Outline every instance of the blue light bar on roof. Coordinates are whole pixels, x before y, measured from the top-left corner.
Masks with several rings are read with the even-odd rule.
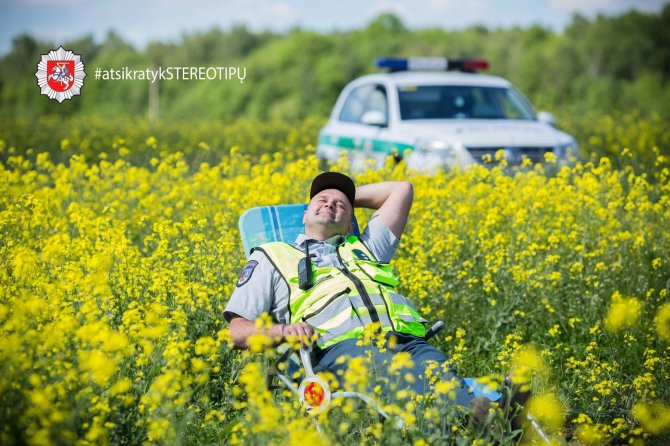
[[[443,71],[447,69],[448,65],[447,59],[443,58],[420,58],[377,58],[376,61],[377,68],[387,68],[393,71],[419,71],[423,70],[436,71]]]
[[[472,59],[460,60],[449,60],[445,58],[431,57],[414,57],[412,58],[376,58],[376,65],[378,69],[388,69],[392,72],[401,71],[435,71],[456,70],[467,71],[471,72],[488,68],[488,62],[484,60],[476,60]]]

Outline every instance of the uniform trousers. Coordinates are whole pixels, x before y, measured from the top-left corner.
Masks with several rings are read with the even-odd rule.
[[[454,370],[449,368],[445,370],[442,366],[447,360],[446,356],[441,352],[427,343],[425,339],[411,335],[395,332],[387,332],[385,336],[386,349],[383,353],[376,345],[357,345],[358,339],[347,339],[324,349],[314,349],[314,372],[326,371],[330,372],[336,376],[342,386],[342,376],[348,368],[348,361],[337,361],[341,357],[370,357],[373,366],[378,378],[382,378],[382,383],[386,382],[387,386],[382,384],[382,396],[386,399],[393,399],[393,390],[390,384],[398,381],[398,377],[391,374],[389,368],[395,354],[401,352],[409,352],[413,363],[411,367],[402,369],[400,376],[402,385],[397,386],[396,390],[407,389],[418,395],[425,395],[431,391],[426,374],[426,370],[430,362],[435,362],[440,366],[433,369],[433,375],[437,375],[439,380],[452,380],[457,386],[451,391],[455,399],[449,398],[444,398],[445,402],[468,408],[474,396],[469,391],[463,380],[456,375]],[[414,378],[412,383],[406,382],[402,377],[409,372]],[[389,345],[389,340],[392,335],[397,339],[393,346]]]

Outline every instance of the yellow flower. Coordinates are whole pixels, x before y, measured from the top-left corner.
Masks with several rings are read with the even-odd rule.
[[[217,351],[217,346],[216,342],[212,337],[208,336],[200,337],[196,342],[195,348],[195,352],[197,355],[204,356],[215,354]]]
[[[395,373],[399,371],[404,368],[411,368],[414,366],[414,362],[412,361],[410,352],[400,352],[393,355],[391,366],[390,364],[389,370],[391,373]]]
[[[147,433],[147,437],[150,442],[159,442],[165,438],[169,430],[169,421],[166,419],[153,419],[149,421]]]
[[[210,410],[205,416],[204,420],[207,422],[214,420],[215,420],[219,423],[224,421],[226,418],[225,414],[221,413],[221,411],[217,410]]]
[[[575,435],[579,442],[587,445],[591,445],[595,446],[602,445],[607,436],[603,429],[601,429],[599,425],[587,424],[583,424],[578,427]]]
[[[607,330],[613,332],[635,325],[641,313],[641,304],[639,300],[635,298],[623,298],[619,292],[615,292],[612,298],[612,302],[608,313],[603,324]]]
[[[515,353],[512,362],[512,369],[510,375],[513,384],[520,385],[522,391],[526,391],[530,389],[530,382],[533,374],[545,375],[548,370],[536,348],[533,346],[526,346]]]
[[[116,364],[103,352],[99,350],[93,350],[91,351],[85,351],[80,353],[80,369],[88,374],[91,380],[101,387],[105,386],[111,377],[116,371]]]
[[[456,396],[456,391],[460,385],[454,380],[442,380],[435,385],[435,389],[436,393],[443,395],[447,395],[450,399],[455,400]]]
[[[634,417],[638,420],[646,431],[654,435],[662,433],[670,430],[670,406],[666,405],[661,402],[654,402],[652,403],[637,403],[633,406],[632,413]]]
[[[124,377],[111,386],[109,391],[112,396],[114,396],[125,393],[132,388],[132,383],[130,379],[126,377]]]
[[[13,270],[14,276],[22,280],[30,281],[38,271],[39,263],[39,259],[34,251],[25,247],[21,247],[16,250],[11,264]]]
[[[205,361],[199,358],[193,358],[191,362],[192,366],[192,369],[194,373],[199,373],[208,369],[208,363]]]
[[[670,342],[670,303],[667,303],[660,307],[654,319],[654,322],[658,336],[666,342]]]
[[[560,401],[554,393],[543,393],[545,394],[534,395],[530,400],[528,404],[528,411],[544,425],[549,427],[553,430],[558,430],[562,427],[565,415],[565,411]]]
[[[351,388],[360,391],[364,390],[368,382],[368,377],[369,373],[366,359],[359,357],[348,359],[348,367],[344,375],[345,388]]]
[[[250,335],[247,339],[247,343],[251,352],[258,353],[265,351],[273,346],[273,341],[270,337],[266,335],[261,333]]]
[[[552,164],[556,164],[557,160],[556,155],[552,152],[546,152],[544,156],[545,158],[545,162]]]

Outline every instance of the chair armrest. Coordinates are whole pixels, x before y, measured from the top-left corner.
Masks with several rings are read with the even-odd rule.
[[[444,322],[440,320],[441,321],[438,321],[431,327],[427,330],[425,335],[424,338],[427,342],[429,340],[445,327],[445,326]]]
[[[299,351],[300,356],[305,372],[306,376],[311,376],[315,375],[312,365],[311,356],[311,349],[302,347]]]

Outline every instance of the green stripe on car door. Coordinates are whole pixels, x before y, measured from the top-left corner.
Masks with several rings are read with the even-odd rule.
[[[389,154],[394,153],[402,154],[406,150],[411,150],[415,149],[412,145],[404,143],[377,139],[368,139],[360,138],[362,142],[361,146],[364,148],[368,141],[372,141],[372,152],[380,152]],[[319,143],[334,146],[348,150],[362,150],[362,148],[356,146],[355,141],[359,138],[341,137],[326,135],[322,135],[319,139]]]

